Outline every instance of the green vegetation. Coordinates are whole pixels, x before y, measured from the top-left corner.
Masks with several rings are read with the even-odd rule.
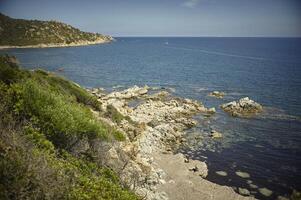
[[[95,118],[90,109],[100,109],[98,102],[94,97],[75,84],[53,74],[41,70],[27,71],[19,68],[15,58],[7,56],[0,56],[0,175],[0,199],[73,199],[77,200],[100,199],[123,199],[127,200],[138,199],[132,192],[125,188],[113,171],[93,160],[96,155],[89,155],[95,152],[89,144],[98,141],[124,140],[123,134],[107,124]],[[89,149],[84,154],[76,153],[75,144],[82,141],[88,141]]]
[[[84,90],[84,89],[73,83],[63,78],[46,72],[42,70],[36,70],[36,77],[41,83],[45,80],[47,80],[47,81],[52,88],[53,90],[57,90],[64,94],[73,95],[75,96],[77,101],[86,105],[90,105],[91,106],[96,110],[100,111],[100,104],[95,96],[91,95]]]
[[[120,124],[122,120],[126,120],[132,124],[136,126],[139,125],[133,121],[132,120],[129,116],[125,116],[120,113],[114,106],[110,105],[108,105],[106,111],[105,116],[111,118],[113,122],[117,122],[115,123]]]
[[[0,13],[0,45],[24,46],[28,45],[51,44],[66,44],[75,43],[83,41],[87,41],[92,42],[98,40],[110,41],[113,39],[109,36],[107,36],[96,33],[83,32],[69,25],[62,23],[54,21],[22,20],[24,19],[13,19]]]
[[[116,110],[116,108],[111,105],[108,105],[107,108],[107,112],[105,113],[107,117],[109,117],[115,122],[118,124],[120,124],[120,122],[124,119],[126,118],[121,114],[121,113]]]

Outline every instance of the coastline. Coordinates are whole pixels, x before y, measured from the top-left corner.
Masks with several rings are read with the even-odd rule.
[[[150,92],[152,89],[146,86],[142,87],[135,86],[126,90],[107,93],[102,89],[93,89],[88,91],[97,97],[98,101],[102,103],[102,109],[107,110],[111,106],[126,118],[117,123],[107,117],[102,119],[114,126],[127,135],[127,140],[116,144],[110,147],[106,154],[106,164],[116,171],[120,171],[121,178],[136,194],[150,200],[185,199],[195,200],[206,199],[256,199],[251,196],[243,196],[235,192],[231,187],[218,185],[205,179],[208,173],[208,169],[206,163],[196,160],[190,160],[180,153],[176,154],[172,151],[185,142],[184,137],[185,131],[198,124],[192,117],[197,114],[201,114],[209,117],[215,113],[215,108],[206,108],[202,103],[188,99],[184,99],[172,96],[168,91],[160,90]],[[137,105],[131,107],[129,104],[133,101],[138,101]],[[127,155],[129,159],[125,162],[124,155]],[[94,111],[94,114],[99,117],[101,115]],[[121,170],[119,166],[123,166]]]
[[[100,39],[93,41],[83,41],[73,42],[69,44],[63,43],[44,44],[33,45],[17,46],[12,46],[8,45],[0,46],[0,50],[3,49],[18,49],[35,48],[57,48],[68,47],[85,46],[92,45],[109,43],[116,40],[114,38],[104,39],[100,38],[102,39]]]

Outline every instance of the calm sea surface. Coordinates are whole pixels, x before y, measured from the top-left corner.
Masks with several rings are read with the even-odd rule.
[[[60,74],[86,87],[103,87],[109,89],[116,87],[126,87],[134,85],[145,85],[169,88],[175,95],[200,100],[208,107],[217,107],[217,113],[214,117],[206,119],[200,116],[195,117],[201,121],[198,126],[187,133],[189,144],[178,150],[192,158],[206,161],[209,167],[209,180],[221,184],[249,189],[258,199],[274,199],[279,195],[290,194],[293,189],[301,190],[301,45],[301,39],[275,38],[117,38],[116,42],[109,44],[81,47],[64,48],[0,50],[0,54],[7,53],[17,56],[24,68],[41,68],[51,71],[56,71],[60,68],[65,68]],[[241,98],[247,96],[262,104],[265,108],[265,113],[253,119],[242,119],[230,117],[219,108],[220,104]],[[223,91],[228,95],[223,99],[215,99],[206,95],[213,90]],[[219,140],[211,140],[208,133],[213,129],[217,130],[223,134],[223,138]],[[268,198],[259,193],[258,188],[267,188],[273,191],[273,195]],[[242,178],[236,175],[237,171],[248,172],[250,178]],[[226,171],[227,176],[219,176],[216,171]]]

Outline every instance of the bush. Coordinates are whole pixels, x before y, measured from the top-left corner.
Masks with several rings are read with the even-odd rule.
[[[24,133],[26,138],[35,144],[37,148],[41,149],[39,150],[44,150],[49,152],[50,153],[55,153],[55,148],[53,144],[48,140],[47,139],[44,134],[41,133],[36,129],[31,126],[25,126],[24,129]]]
[[[105,140],[112,139],[116,136],[119,136],[115,139],[121,139],[115,129],[103,123],[96,120],[89,109],[82,105],[75,102],[70,101],[70,98],[58,93],[52,91],[46,87],[43,87],[35,81],[29,80],[15,87],[16,88],[21,87],[21,91],[19,101],[15,104],[20,104],[18,112],[30,119],[34,126],[39,127],[42,132],[57,146],[61,148],[68,147],[73,140],[78,138],[87,137],[91,139],[100,138]]]
[[[61,155],[51,154],[47,151],[42,151],[33,144],[30,138],[22,136],[22,133],[15,130],[10,130],[1,126],[0,135],[0,199],[50,199],[69,199],[80,200],[85,199],[98,200],[109,199],[132,200],[139,199],[133,193],[122,188],[119,179],[114,172],[106,168],[101,168],[94,163],[88,162],[74,157],[68,153],[63,151]]]
[[[123,116],[114,106],[110,105],[107,106],[107,110],[105,114],[105,115],[110,118],[115,122],[118,124],[120,124],[120,122],[124,119],[128,121],[133,124],[135,123],[130,119],[131,118],[127,116]]]
[[[45,84],[48,84],[51,88],[53,90],[60,93],[68,95],[73,96],[76,98],[77,102],[93,107],[94,109],[99,111],[101,109],[101,105],[100,102],[98,102],[96,97],[90,94],[85,90],[74,83],[63,78],[46,72],[42,70],[35,70],[35,72],[34,77],[39,81]]]
[[[0,143],[0,199],[21,199],[66,199],[66,194],[70,189],[71,185],[67,184],[69,179],[64,174],[60,174],[59,171],[52,168],[48,165],[47,156],[32,147],[34,146],[25,141],[16,130],[7,129],[1,126]]]
[[[111,118],[112,120],[113,121],[117,123],[118,125],[124,118],[124,116],[119,112],[118,111],[116,108],[111,105],[108,105],[107,108],[107,110],[105,114],[106,116]]]
[[[80,200],[85,199],[89,200],[108,199],[121,199],[128,200],[139,199],[133,193],[126,190],[120,187],[120,183],[119,179],[113,171],[109,169],[105,168],[99,168],[96,164],[75,158],[66,152],[64,151],[63,156],[64,159],[60,161],[59,165],[65,169],[67,173],[69,172],[73,173],[73,177],[77,177],[74,181],[74,186],[68,196],[71,199],[76,199]]]
[[[91,112],[89,105],[89,96],[86,91],[72,83],[41,70],[32,73],[20,69],[7,58],[0,57],[0,156],[0,199],[76,199],[80,200],[85,199],[97,200],[108,199],[134,200],[138,198],[131,192],[122,187],[119,179],[113,171],[90,161],[90,156],[82,153],[80,158],[70,154],[68,150],[73,143],[82,139],[108,140],[112,139],[123,140],[124,135],[107,124],[96,119]]]
[[[9,84],[21,79],[25,74],[25,73],[21,71],[17,65],[16,58],[5,55],[6,56],[0,56],[0,80],[6,84]]]

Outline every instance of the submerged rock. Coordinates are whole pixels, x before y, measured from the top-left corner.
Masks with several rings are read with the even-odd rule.
[[[240,188],[239,186],[238,190],[239,194],[246,196],[249,196],[250,195],[250,191],[249,190],[245,188]]]
[[[237,101],[233,101],[225,104],[222,104],[221,107],[224,111],[229,113],[233,116],[240,117],[247,116],[251,116],[258,113],[262,112],[263,109],[261,105],[258,103],[252,100],[247,97],[243,98],[241,98],[241,99]]]
[[[222,138],[223,137],[221,133],[215,130],[212,130],[211,132],[211,136],[210,134],[211,138],[215,139],[220,138]]]
[[[223,171],[216,171],[215,173],[221,176],[227,176],[228,175],[227,172]]]
[[[273,192],[274,191],[272,191],[267,188],[260,188],[259,191],[261,194],[267,197],[271,196]]]
[[[224,92],[214,91],[208,94],[208,96],[209,96],[217,98],[222,98],[226,95],[225,94]]]
[[[240,177],[243,178],[250,178],[250,176],[247,172],[237,171],[236,170],[235,174]]]
[[[279,196],[278,195],[277,200],[291,200],[287,197],[283,196]]]
[[[256,185],[251,183],[249,184],[250,188],[257,189],[259,187]]]

